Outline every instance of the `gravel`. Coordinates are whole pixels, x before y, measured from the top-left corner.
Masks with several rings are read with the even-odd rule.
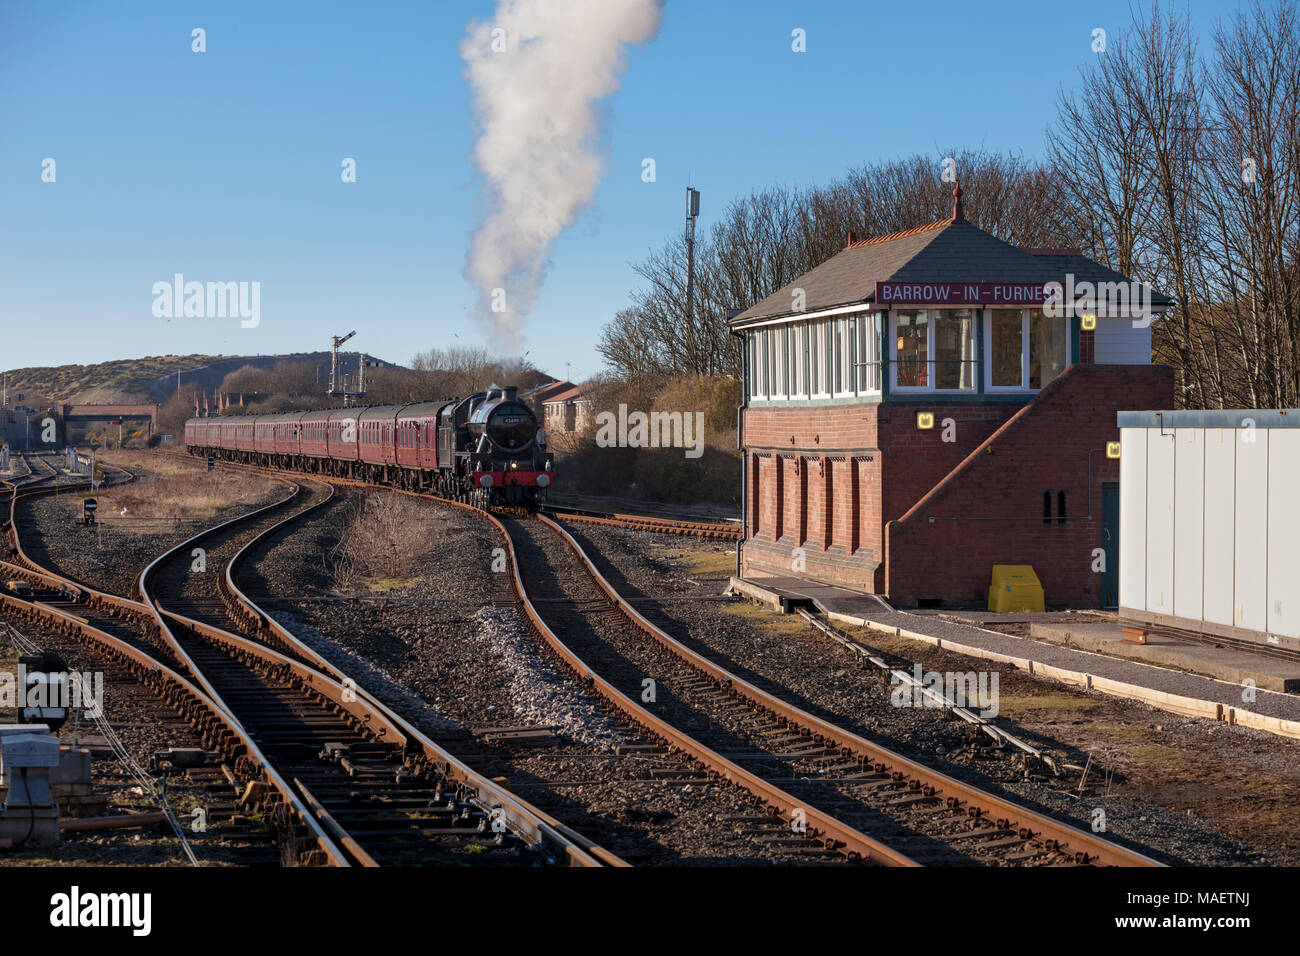
[[[732,571],[725,547],[696,540],[562,521],[604,572],[623,593],[649,599],[637,607],[672,636],[724,666],[824,718],[946,773],[1018,800],[1087,829],[1097,806],[1105,809],[1109,836],[1165,861],[1201,864],[1289,863],[1300,860],[1300,852],[1286,827],[1240,827],[1240,807],[1188,805],[1186,787],[1149,785],[1128,784],[1153,760],[1178,761],[1150,753],[1151,736],[1142,732],[1155,712],[1139,704],[1086,694],[1007,669],[999,673],[1003,705],[1046,697],[1088,707],[1085,718],[1072,711],[1017,723],[1000,716],[999,725],[1078,764],[1086,763],[1089,751],[1096,751],[1090,777],[1080,796],[1077,779],[1059,780],[1035,775],[1027,780],[1018,762],[1007,757],[987,761],[971,751],[964,726],[942,721],[935,710],[889,706],[889,686],[855,664],[848,652],[799,619],[783,618],[749,606],[706,600],[665,600],[718,596]],[[1261,802],[1253,806],[1272,817],[1279,780],[1296,782],[1295,743],[1241,728],[1223,728],[1212,755],[1242,797],[1249,796],[1252,782]],[[893,646],[870,634],[864,641],[922,663],[928,671],[981,671],[990,665],[907,642]],[[1202,722],[1158,714],[1161,742],[1177,751],[1200,749],[1213,729]],[[1203,759],[1195,760],[1198,770],[1179,769],[1205,778]]]
[[[757,862],[801,862],[822,857],[795,855],[760,838],[782,828],[755,799],[728,784],[706,778],[692,764],[663,751],[656,742],[618,719],[601,701],[580,687],[539,644],[517,613],[506,575],[491,571],[493,552],[502,542],[483,519],[428,499],[421,502],[428,516],[419,530],[426,547],[417,559],[418,575],[383,591],[341,588],[324,556],[334,550],[353,499],[360,494],[386,495],[388,491],[345,489],[336,500],[282,534],[250,560],[239,583],[250,597],[367,689],[399,711],[433,739],[487,776],[507,778],[511,790],[626,859],[644,864],[741,865]],[[497,736],[507,728],[544,730],[540,739],[519,743]]]
[[[137,764],[147,770],[151,755],[173,747],[202,747],[202,739],[180,715],[137,680],[133,672],[113,662],[96,648],[39,626],[10,620],[26,638],[44,650],[58,653],[72,670],[103,673],[103,715]],[[249,832],[261,829],[240,817],[233,831],[226,826],[237,812],[234,793],[217,767],[213,766],[168,776],[167,799],[201,865],[276,864],[281,858],[272,834],[247,839]],[[67,833],[58,847],[5,851],[1,858],[6,865],[190,865],[172,831],[165,823],[143,828]],[[61,728],[61,741],[91,748],[92,794],[106,798],[107,804],[80,807],[64,799],[60,808],[64,817],[156,812],[161,808],[107,746],[96,724],[79,714]],[[202,807],[207,817],[207,830],[195,832],[193,809]],[[14,671],[17,654],[0,654],[0,670]]]

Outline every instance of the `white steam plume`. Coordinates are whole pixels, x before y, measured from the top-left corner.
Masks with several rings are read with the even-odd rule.
[[[545,270],[549,245],[594,197],[603,169],[596,103],[618,90],[626,45],[650,41],[660,30],[663,0],[500,0],[493,21],[472,23],[461,46],[479,131],[472,158],[484,176],[484,196],[490,210],[473,235],[464,276],[479,290],[478,315],[489,320],[496,346],[506,354],[517,354],[523,345],[519,320],[535,302]]]

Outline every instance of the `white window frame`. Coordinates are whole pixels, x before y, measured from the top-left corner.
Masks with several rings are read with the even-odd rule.
[[[789,336],[791,353],[789,397],[792,400],[808,400],[808,371],[807,322],[802,322],[791,323]]]
[[[1042,389],[1029,386],[1031,358],[1029,344],[1031,307],[1021,308],[1021,384],[1017,386],[993,386],[992,381],[992,363],[991,359],[992,339],[992,318],[993,308],[986,308],[984,322],[984,388],[986,392],[997,393],[1036,393]],[[1064,321],[1065,339],[1064,345],[1066,369],[1072,364],[1072,323],[1067,317]],[[997,311],[1015,311],[1003,308]]]
[[[899,386],[898,381],[898,368],[900,360],[898,353],[898,331],[897,322],[899,310],[890,309],[888,318],[890,367],[890,384],[892,392],[907,393],[926,393],[934,391],[932,369],[934,344],[932,308],[910,307],[902,311],[926,312],[927,341],[926,378],[928,384],[924,386]]]
[[[889,310],[870,307],[866,309],[838,309],[826,314],[766,324],[746,330],[749,358],[750,399],[765,402],[800,402],[882,396],[887,348],[876,328],[877,316],[881,317],[881,328],[887,328]],[[864,361],[870,361],[871,368],[860,368]],[[874,343],[874,355],[867,349]],[[837,343],[837,332],[843,334]]]
[[[833,395],[837,398],[855,397],[855,386],[854,365],[856,347],[855,338],[856,321],[853,313],[832,318],[832,337],[836,344],[834,370],[840,386],[835,389],[832,381]]]
[[[787,370],[788,366],[788,341],[787,327],[783,325],[773,326],[769,331],[772,343],[770,354],[772,358],[772,381],[770,387],[770,398],[774,400],[788,400]]]
[[[910,306],[905,309],[889,311],[886,326],[889,332],[888,351],[890,362],[890,391],[906,394],[973,395],[978,393],[978,387],[975,383],[969,388],[936,388],[936,363],[935,352],[937,341],[936,329],[938,312],[968,309],[978,312],[984,308],[980,305],[954,303],[941,306]],[[926,373],[927,386],[899,386],[897,374],[899,361],[897,351],[897,311],[914,311],[926,313],[927,341]],[[975,333],[975,323],[972,323],[972,336],[975,340],[972,352],[977,367],[983,361],[978,352],[978,337]],[[973,374],[972,383],[977,380]]]
[[[855,314],[853,380],[854,392],[860,396],[881,394],[881,371],[879,361],[882,344],[876,330],[876,321],[877,311],[866,311]],[[874,359],[868,357],[868,346],[874,337],[875,343],[875,355]],[[875,386],[871,386],[870,381],[874,376]]]
[[[763,328],[752,332],[752,339],[750,344],[752,368],[751,373],[751,398],[759,400],[767,400],[766,386],[765,337]]]
[[[810,323],[810,336],[814,336],[817,344],[817,352],[815,362],[810,349],[810,398],[814,400],[831,398],[831,374],[833,370],[833,352],[830,331],[830,323],[834,319],[817,319]]]

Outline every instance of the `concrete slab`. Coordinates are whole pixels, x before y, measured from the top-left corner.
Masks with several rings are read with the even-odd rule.
[[[733,579],[728,591],[756,599],[777,608],[807,601],[823,609],[832,621],[865,627],[920,641],[946,650],[990,660],[1079,687],[1141,701],[1166,711],[1242,725],[1300,740],[1300,695],[1267,688],[1270,683],[1290,686],[1292,664],[1241,650],[1208,647],[1162,636],[1145,646],[1124,643],[1118,623],[1061,612],[997,615],[988,612],[930,613],[893,610],[871,595],[790,578]],[[840,600],[853,601],[854,611],[831,610],[823,604],[836,605]],[[1032,637],[1033,629],[1052,629],[1054,639]],[[1224,676],[1194,672],[1197,667],[1221,672]],[[966,620],[991,623],[1004,630],[994,630]],[[1024,636],[1006,631],[1026,629]],[[1098,649],[1083,649],[1085,640]]]
[[[1157,631],[1149,632],[1146,645],[1125,642],[1121,626],[1116,622],[1067,622],[1029,623],[1029,637],[1037,640],[1184,670],[1238,684],[1247,679],[1254,680],[1257,687],[1288,693],[1300,693],[1300,663],[1293,663],[1239,649],[1216,646],[1183,640]]]
[[[732,577],[728,592],[743,594],[761,602],[778,608],[787,613],[799,606],[819,609],[825,613],[841,613],[872,612],[881,610],[884,606],[875,595],[838,586],[825,584],[794,577],[766,577],[745,579]]]

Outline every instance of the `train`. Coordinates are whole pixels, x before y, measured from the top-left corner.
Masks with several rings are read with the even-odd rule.
[[[494,385],[464,399],[396,405],[354,407],[260,415],[196,417],[186,421],[184,438],[187,451],[193,455],[385,484],[411,491],[425,492],[486,507],[507,506],[535,509],[542,502],[555,477],[553,455],[546,450],[545,434],[531,408],[517,397],[517,388]]]

